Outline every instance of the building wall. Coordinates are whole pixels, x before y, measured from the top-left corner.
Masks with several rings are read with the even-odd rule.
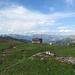
[[[42,43],[39,41],[32,41],[32,43]]]
[[[37,38],[33,38],[32,41],[32,43],[42,43],[42,39]]]

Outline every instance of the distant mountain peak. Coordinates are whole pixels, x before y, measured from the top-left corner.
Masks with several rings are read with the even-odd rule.
[[[72,35],[68,36],[68,38],[73,39],[75,39],[75,35]]]

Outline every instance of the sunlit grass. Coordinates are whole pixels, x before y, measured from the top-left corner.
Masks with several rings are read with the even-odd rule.
[[[53,53],[57,56],[68,56],[75,57],[75,45],[73,44],[67,46],[63,45],[57,45],[41,44],[29,44],[31,43],[27,44],[21,43],[15,41],[11,42],[13,41],[4,41],[0,43],[1,47],[0,45],[0,52],[2,55],[3,49],[8,49],[7,53],[6,51],[5,54],[5,60],[1,61],[0,62],[0,70],[3,74],[4,75],[75,75],[75,66],[70,64],[65,63],[61,63],[61,62],[54,60],[56,59],[50,58],[42,60],[29,60],[29,58],[33,55],[38,53],[43,52],[49,51]],[[17,44],[16,48],[10,48],[10,47],[11,43],[12,45]]]

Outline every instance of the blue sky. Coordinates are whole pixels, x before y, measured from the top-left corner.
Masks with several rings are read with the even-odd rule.
[[[75,34],[75,0],[0,0],[0,34],[21,34],[25,35],[26,34],[61,34],[66,35]]]

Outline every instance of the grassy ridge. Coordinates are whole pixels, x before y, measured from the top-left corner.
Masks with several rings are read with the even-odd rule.
[[[68,45],[70,46],[57,45],[41,44],[24,44],[20,43],[20,44],[15,47],[17,48],[13,48],[9,49],[8,50],[5,54],[6,55],[5,57],[6,59],[2,61],[0,61],[1,62],[0,65],[0,71],[1,71],[3,75],[75,75],[75,65],[68,64],[66,63],[62,63],[57,61],[52,58],[48,58],[43,60],[29,60],[29,56],[30,57],[33,55],[41,52],[50,51],[54,53],[55,53],[56,56],[68,56],[75,57],[75,46],[74,44]],[[4,50],[6,47],[9,48],[7,47],[11,45],[9,44],[17,44],[17,42],[13,42],[9,41],[5,43],[2,44],[8,44],[8,46],[4,47],[3,46]],[[1,47],[0,51],[2,49]]]

